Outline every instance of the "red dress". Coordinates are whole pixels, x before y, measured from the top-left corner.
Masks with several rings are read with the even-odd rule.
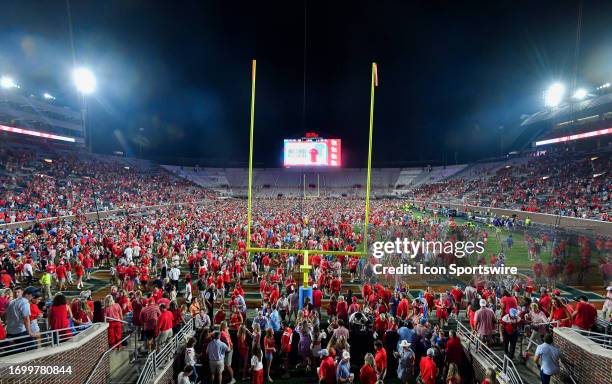
[[[60,305],[58,306],[50,306],[48,319],[50,330],[60,330],[60,342],[72,336],[71,330],[69,329],[70,325],[68,314],[67,305]]]

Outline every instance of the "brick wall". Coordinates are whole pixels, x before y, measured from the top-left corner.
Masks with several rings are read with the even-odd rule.
[[[612,383],[612,350],[606,349],[578,333],[569,328],[554,328],[554,343],[561,349],[561,360],[563,364],[572,375],[574,379],[577,383]],[[560,384],[566,382],[570,382],[567,377],[567,373],[562,370],[561,374],[554,376],[552,382]]]
[[[107,332],[108,325],[104,323],[99,323],[57,347],[48,347],[0,358],[0,383],[5,384],[19,383],[38,384],[83,384],[104,353],[108,349]],[[48,374],[10,375],[11,365],[14,373],[16,367],[42,366],[47,367],[62,366],[71,368],[71,374]],[[107,383],[110,368],[108,359],[103,359],[100,366],[96,372],[94,383],[98,384]]]

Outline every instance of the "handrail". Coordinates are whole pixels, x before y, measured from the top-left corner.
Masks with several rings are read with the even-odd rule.
[[[580,334],[601,346],[602,347],[608,349],[612,349],[612,335],[595,332],[574,328],[571,329]]]
[[[87,379],[84,384],[89,384],[94,376],[99,367],[102,362],[110,352],[114,351],[116,347],[120,346],[124,341],[128,339],[132,336],[132,332],[130,332],[129,334],[122,339],[117,343],[111,347],[101,355],[96,365],[91,372],[87,378]]]
[[[3,340],[3,345],[0,349],[0,357],[23,352],[48,346],[55,347],[68,340],[91,327],[91,324],[87,325],[79,325],[72,327],[45,331],[38,333],[39,341],[28,335],[13,337]]]
[[[573,384],[577,384],[571,372],[563,362],[564,361],[559,360],[559,364],[561,371],[564,371],[572,382]],[[538,343],[538,342],[537,338],[532,339],[530,338],[529,344],[526,351],[528,351],[531,343],[535,344],[537,346],[541,345],[543,343]],[[550,323],[554,323],[558,321],[554,321]],[[521,348],[522,346],[522,341],[521,343]]]
[[[178,351],[180,345],[189,333],[193,332],[195,320],[193,317],[175,335],[158,351],[154,351],[149,354],[147,358],[136,383],[137,384],[149,384],[154,379],[157,374],[157,371],[165,366],[170,358]]]
[[[488,364],[495,366],[496,369],[504,374],[507,378],[509,383],[514,384],[524,384],[512,360],[507,356],[505,354],[501,357],[494,353],[489,347],[473,334],[471,332],[468,328],[461,323],[457,321],[457,335],[469,341],[468,352],[471,348],[472,343],[475,344],[476,350],[480,357],[484,358]]]
[[[105,321],[108,320],[120,322],[126,324],[130,324],[127,321],[119,319],[113,318],[114,317],[105,316]]]

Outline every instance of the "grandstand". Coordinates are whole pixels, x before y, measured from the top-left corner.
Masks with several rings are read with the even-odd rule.
[[[544,108],[509,103],[526,67],[510,71],[507,63],[530,63],[517,53],[515,26],[539,33],[552,25],[541,14],[572,28],[554,13],[569,6],[531,4],[525,23],[502,19],[514,6],[489,14],[479,11],[498,6],[417,7],[373,1],[368,7],[325,4],[294,3],[192,4],[139,7],[125,1],[97,7],[68,1],[52,14],[26,8],[27,19],[52,21],[47,34],[21,31],[10,21],[21,16],[8,5],[0,69],[0,384],[234,384],[239,381],[257,384],[539,384],[551,375],[553,384],[612,384],[612,95],[609,83],[582,88],[584,80],[605,81],[600,73],[579,73],[581,52],[602,52],[601,46],[580,50],[583,11],[607,27],[606,13],[580,1],[571,96],[560,79],[544,92]],[[258,102],[265,106],[255,114],[257,60],[244,60],[252,51],[261,54]],[[432,8],[436,17],[406,23],[405,16],[422,8]],[[48,74],[69,62],[73,90],[60,85],[64,76]],[[462,15],[482,30],[453,25]],[[310,39],[328,44],[307,53]],[[486,80],[494,91],[463,80]],[[247,79],[250,86],[250,121],[247,117]],[[434,40],[422,39],[405,28],[413,28]],[[583,38],[606,35],[592,28]],[[436,56],[443,51],[458,51],[457,57]],[[375,53],[382,62],[363,61]],[[408,60],[427,62],[417,69]],[[496,40],[510,30],[505,43]],[[483,40],[460,44],[475,36]],[[486,35],[493,26],[502,32]],[[364,76],[363,83],[347,84]]]

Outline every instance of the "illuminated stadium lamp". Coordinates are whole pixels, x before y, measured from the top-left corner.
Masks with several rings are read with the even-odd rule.
[[[588,94],[586,90],[581,88],[581,89],[576,90],[576,91],[573,96],[574,99],[578,100],[582,100],[587,97]]]
[[[554,107],[558,106],[561,102],[565,93],[565,86],[558,82],[551,85],[544,93],[544,100],[545,106],[550,107]]]
[[[128,166],[124,166],[124,169],[128,170],[131,168]]]
[[[590,160],[593,161],[597,160],[599,157],[597,156],[593,157],[592,156]]]
[[[507,165],[506,164],[505,169],[507,169],[511,168],[511,165]]]
[[[16,84],[12,78],[7,76],[3,76],[0,80],[0,85],[3,89],[18,88],[20,87]]]
[[[73,80],[78,91],[83,94],[89,94],[93,93],[96,89],[96,79],[93,73],[89,69],[85,68],[78,68],[73,71]]]
[[[44,162],[48,163],[52,163],[54,161],[51,159],[46,158],[45,157]]]
[[[50,94],[45,92],[43,95],[44,99],[49,100],[55,100],[56,98]]]
[[[541,178],[543,179],[541,180],[546,180],[551,176],[545,176]]]

